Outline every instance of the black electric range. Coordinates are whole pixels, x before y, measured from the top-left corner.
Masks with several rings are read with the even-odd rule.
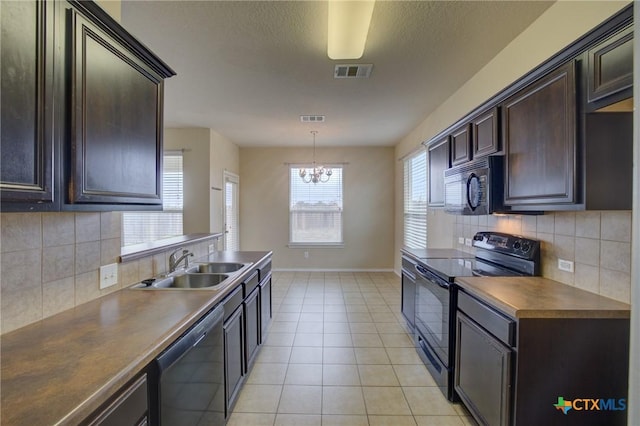
[[[485,276],[532,276],[539,275],[540,261],[540,245],[539,241],[508,234],[493,232],[478,232],[473,239],[473,245],[476,250],[475,257],[439,258],[430,257],[421,259],[420,263],[415,266],[416,274],[415,331],[418,352],[428,369],[447,398],[453,401],[457,399],[453,387],[455,323],[454,319],[456,306],[455,293],[450,288],[456,277]]]

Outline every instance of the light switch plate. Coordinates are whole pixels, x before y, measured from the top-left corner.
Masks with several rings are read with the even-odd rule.
[[[118,267],[117,263],[106,265],[100,267],[100,290],[111,286],[117,284],[118,280]]]
[[[459,237],[458,240],[458,244],[463,245],[465,244],[465,238],[463,237]]]
[[[465,245],[469,247],[473,246],[472,245],[472,240],[470,238],[466,238],[465,241]]]
[[[209,244],[208,247],[208,253],[210,254],[214,252],[215,252],[215,245],[213,244]]]

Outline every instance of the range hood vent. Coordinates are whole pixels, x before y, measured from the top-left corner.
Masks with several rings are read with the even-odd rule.
[[[303,123],[324,123],[325,121],[325,116],[323,115],[301,115],[299,120]]]
[[[335,66],[334,73],[334,78],[369,78],[374,64],[340,64]]]

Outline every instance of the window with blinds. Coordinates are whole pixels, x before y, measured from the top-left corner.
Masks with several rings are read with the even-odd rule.
[[[404,245],[409,248],[426,248],[427,236],[427,173],[426,164],[427,156],[426,151],[421,151],[404,160]]]
[[[182,152],[165,152],[163,159],[163,212],[122,212],[122,245],[125,246],[154,241],[183,234],[183,159]]]
[[[343,168],[339,166],[332,166],[332,175],[328,182],[315,183],[306,183],[299,177],[299,169],[306,166],[291,166],[290,174],[290,245],[343,245]],[[311,173],[313,169],[307,168],[307,174]]]

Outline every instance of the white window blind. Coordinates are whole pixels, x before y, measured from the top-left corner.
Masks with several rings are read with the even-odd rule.
[[[404,245],[409,248],[426,248],[427,236],[427,188],[426,151],[421,151],[404,160]]]
[[[163,212],[122,212],[122,242],[124,246],[154,241],[183,234],[183,159],[182,152],[170,152],[164,153],[163,162]]]
[[[299,167],[290,167],[290,243],[305,245],[339,245],[343,243],[343,168],[339,166],[332,166],[332,175],[328,182],[312,183],[305,183],[299,176]],[[313,169],[307,168],[307,174],[311,173]]]

